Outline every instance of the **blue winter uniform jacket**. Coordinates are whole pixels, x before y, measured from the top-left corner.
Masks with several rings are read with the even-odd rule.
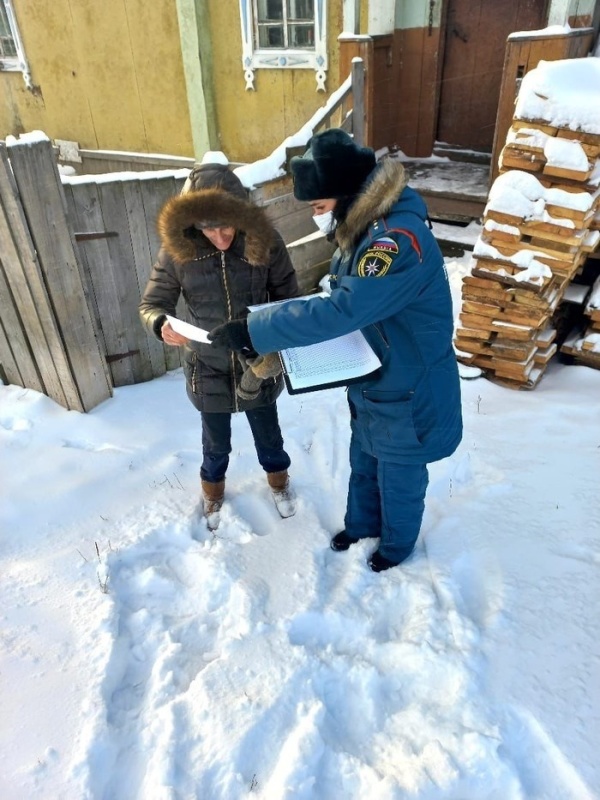
[[[383,364],[376,375],[348,387],[348,395],[362,449],[378,459],[403,463],[429,463],[451,455],[461,441],[462,427],[459,375],[452,344],[453,316],[449,284],[441,252],[427,224],[427,208],[418,194],[407,186],[401,164],[383,162],[373,171],[371,183],[351,208],[346,221],[335,231],[340,247],[332,259],[331,296],[292,301],[251,313],[248,332],[259,354],[331,339],[360,328]]]

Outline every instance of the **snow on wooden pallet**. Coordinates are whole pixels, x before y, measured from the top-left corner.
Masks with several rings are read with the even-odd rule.
[[[557,321],[562,303],[583,303],[591,324],[573,341],[565,342],[559,351],[600,369],[600,288],[581,284],[583,271],[600,242],[600,115],[595,110],[600,102],[597,78],[598,65],[576,64],[567,59],[562,66],[564,73],[591,71],[589,97],[575,106],[565,93],[560,100],[535,89],[537,82],[549,86],[544,77],[532,75],[517,103],[515,117],[500,158],[501,173],[491,187],[484,214],[482,232],[474,246],[471,274],[465,277],[462,288],[462,307],[454,337],[458,361],[483,369],[488,378],[511,388],[532,389],[538,384],[551,358],[557,353]],[[551,69],[557,87],[561,65],[543,61],[537,70]]]

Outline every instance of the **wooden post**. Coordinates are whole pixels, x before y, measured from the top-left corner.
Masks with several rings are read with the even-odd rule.
[[[352,36],[345,34],[337,39],[340,47],[339,55],[340,83],[344,81],[353,70],[353,63],[355,58],[361,59],[363,63],[363,80],[362,85],[363,110],[364,128],[362,145],[372,146],[373,116],[373,86],[374,70],[372,69],[374,56],[374,42],[372,37],[366,35]]]
[[[352,121],[352,127],[354,139],[356,143],[362,146],[365,144],[366,113],[365,102],[365,66],[363,60],[359,57],[355,57],[352,61],[352,90],[353,98]]]
[[[65,200],[50,140],[44,136],[26,135],[7,144],[7,150],[37,258],[37,265],[29,271],[49,326],[44,326],[44,335],[51,335],[54,339],[52,351],[55,369],[63,395],[62,401],[59,392],[54,391],[49,395],[69,409],[87,411],[112,395],[107,365],[100,349],[93,318],[86,299],[74,238],[67,219]],[[31,308],[20,307],[21,316],[31,316]]]

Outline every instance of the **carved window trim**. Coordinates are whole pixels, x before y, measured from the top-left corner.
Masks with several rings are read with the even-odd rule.
[[[12,3],[12,0],[0,0],[0,4],[2,8],[2,31],[4,31],[3,44],[0,48],[0,72],[21,72],[27,88],[33,89],[31,73],[24,49]]]
[[[317,91],[326,91],[326,74],[328,66],[326,40],[326,0],[314,0],[315,17],[314,22],[314,48],[258,48],[255,41],[256,31],[256,7],[253,0],[240,0],[240,14],[242,37],[242,63],[247,90],[255,90],[254,81],[256,69],[314,69],[317,86]]]

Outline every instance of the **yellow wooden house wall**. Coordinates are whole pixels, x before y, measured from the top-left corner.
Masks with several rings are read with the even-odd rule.
[[[254,90],[246,90],[242,65],[242,44],[238,2],[232,15],[231,1],[209,0],[211,37],[214,71],[215,102],[220,139],[219,146],[231,160],[248,162],[268,155],[286,138],[303,126],[340,85],[338,47],[337,38],[342,31],[342,0],[327,0],[327,32],[328,66],[325,92],[316,90],[315,72],[311,69],[257,69],[254,73]]]
[[[27,90],[21,72],[0,72],[0,138],[26,131],[43,130],[50,138],[77,141],[82,148],[123,150],[191,156],[193,149],[181,55],[176,3],[154,0],[12,0],[36,91]]]
[[[26,89],[21,72],[0,72],[0,139],[26,131],[43,130],[50,138],[76,141],[83,149],[102,149],[201,157],[191,126],[193,107],[198,100],[199,85],[186,84],[182,53],[186,37],[180,33],[176,0],[12,0],[35,90]],[[201,64],[205,93],[211,93],[217,133],[207,147],[223,150],[232,161],[246,162],[265,157],[288,136],[296,132],[340,85],[337,36],[342,32],[342,0],[329,0],[327,6],[328,67],[325,93],[318,91],[313,69],[256,69],[253,91],[246,90],[241,60],[241,31],[238,0],[205,0],[209,19],[209,31],[199,30],[200,44],[207,32],[210,37],[211,65]]]

